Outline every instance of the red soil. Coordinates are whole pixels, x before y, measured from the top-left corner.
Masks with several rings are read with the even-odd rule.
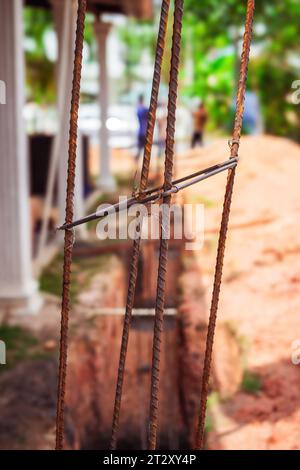
[[[219,322],[228,322],[246,346],[246,368],[258,374],[261,380],[261,388],[255,395],[239,391],[229,399],[213,407],[214,430],[209,437],[209,447],[225,449],[300,449],[300,399],[299,390],[300,368],[291,362],[292,342],[300,338],[300,243],[299,239],[300,209],[299,179],[300,169],[300,146],[284,139],[265,136],[254,138],[243,138],[240,150],[241,160],[238,167],[224,269],[224,280],[220,299]],[[226,177],[222,174],[191,188],[186,195],[186,201],[205,201],[205,248],[198,253],[198,259],[205,273],[204,280],[208,299],[211,291],[217,240],[217,230],[220,220]],[[206,166],[212,162],[226,160],[228,153],[227,144],[224,140],[202,149],[190,152],[179,163],[180,174]],[[214,361],[222,361],[216,349]]]

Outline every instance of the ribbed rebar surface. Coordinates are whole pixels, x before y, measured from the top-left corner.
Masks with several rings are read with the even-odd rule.
[[[65,223],[71,223],[73,219],[73,214],[76,160],[77,138],[78,108],[79,109],[81,75],[84,28],[87,0],[78,0],[77,22],[75,52],[73,75],[72,94],[70,117],[68,165]],[[68,324],[70,305],[70,280],[73,245],[73,234],[72,230],[66,230],[64,240],[63,286],[62,298],[61,321],[60,348],[57,399],[56,430],[56,450],[62,450],[64,443],[64,419],[67,360]]]
[[[119,362],[115,398],[113,415],[112,432],[110,444],[110,449],[115,451],[117,444],[117,437],[118,433],[124,376],[128,343],[132,314],[138,270],[142,224],[139,224],[136,231],[137,235],[134,241],[131,261],[129,273],[129,282],[126,305],[122,336]],[[171,0],[163,0],[161,8],[161,13],[157,44],[154,70],[151,97],[149,110],[145,145],[139,190],[141,192],[147,189],[150,164],[157,107],[161,75],[161,70],[164,52],[170,1]]]
[[[168,247],[168,239],[170,220],[170,213],[169,209],[171,197],[169,196],[163,199],[163,206],[161,224],[160,249],[157,285],[157,291],[155,311],[155,317],[152,358],[151,383],[150,409],[148,443],[148,449],[152,450],[156,449],[159,406],[160,357],[163,326],[163,319],[165,295],[165,289]],[[174,156],[174,147],[177,97],[180,54],[183,11],[183,0],[175,0],[174,18],[172,44],[172,51],[169,90],[168,109],[167,130],[164,180],[164,190],[170,189],[172,185],[172,180]]]
[[[203,373],[198,427],[196,436],[195,449],[202,449],[204,442],[206,408],[208,393],[214,336],[216,325],[220,291],[222,279],[222,274],[227,232],[230,213],[231,204],[235,175],[235,168],[229,170],[224,200],[221,224],[219,236],[213,289],[209,320]],[[255,0],[248,0],[242,53],[236,107],[236,112],[231,149],[231,157],[233,158],[238,156],[239,145],[242,127],[247,75],[250,51],[255,4]]]

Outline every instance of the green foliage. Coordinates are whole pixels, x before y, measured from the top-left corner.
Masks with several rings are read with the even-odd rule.
[[[0,367],[0,373],[4,373],[5,371],[14,367],[19,363],[25,360],[36,360],[48,358],[54,354],[56,354],[56,348],[52,351],[46,351],[43,346],[43,344],[39,338],[35,336],[32,332],[20,326],[16,326],[7,324],[2,324],[0,327],[0,340],[4,341],[6,348],[6,364]]]
[[[256,5],[253,50],[248,83],[249,87],[258,93],[261,100],[266,128],[267,132],[289,136],[300,140],[299,126],[300,120],[300,108],[290,104],[288,100],[292,82],[299,77],[298,70],[292,63],[291,59],[293,55],[299,57],[300,13],[300,5],[298,0],[272,0],[257,0]],[[193,83],[186,91],[188,96],[198,96],[206,100],[211,117],[217,127],[221,125],[225,128],[229,113],[236,82],[239,63],[238,46],[242,38],[243,26],[245,17],[246,1],[229,0],[222,2],[215,0],[186,0],[185,35],[189,34],[192,50],[192,57],[195,65]]]
[[[59,297],[61,295],[62,289],[62,258],[61,256],[58,256],[42,273],[39,280],[39,283],[41,291],[49,293],[55,295]]]
[[[184,85],[183,94],[188,101],[193,98],[200,98],[205,100],[210,116],[209,127],[229,132],[232,122],[231,108],[236,86],[239,63],[239,56],[247,1],[228,0],[224,3],[217,0],[185,0],[185,6],[181,71],[180,76]],[[257,92],[261,101],[266,131],[273,134],[289,136],[300,141],[300,106],[292,105],[289,101],[292,81],[299,79],[300,35],[300,4],[298,0],[256,0],[254,37],[248,84],[249,88]],[[44,37],[47,32],[54,29],[52,12],[42,9],[25,7],[24,12],[26,38],[31,40],[34,47],[26,51],[27,71],[27,86],[29,97],[40,103],[52,103],[55,99],[54,64],[45,57]],[[159,10],[153,22],[142,22],[132,19],[128,19],[125,26],[118,28],[119,37],[122,43],[125,68],[122,84],[122,93],[128,93],[136,81],[143,82],[144,77],[137,76],[137,67],[140,63],[143,53],[147,50],[154,58]],[[85,41],[89,46],[89,60],[96,59],[96,47],[93,30],[93,16],[88,14],[85,31]],[[170,12],[165,55],[162,71],[162,82],[168,82],[171,37],[172,33],[172,12]],[[192,65],[192,71],[186,65],[188,59]]]
[[[33,43],[32,51],[28,52],[28,56],[36,57],[40,59],[44,57],[44,37],[46,32],[52,30],[52,15],[50,11],[45,9],[39,8],[35,8],[25,7],[24,10],[24,31],[25,37],[30,39]]]
[[[133,182],[133,176],[131,172],[127,173],[121,172],[123,173],[117,173],[115,176],[116,181],[118,188],[122,189],[126,189],[128,191],[132,190]]]
[[[0,371],[2,372],[8,368],[12,367],[20,361],[32,356],[34,348],[37,346],[38,340],[31,333],[24,329],[19,326],[11,326],[6,324],[0,325],[0,339],[5,342],[6,348],[6,363],[5,367],[1,365]]]
[[[247,369],[244,373],[243,380],[242,379],[241,389],[245,392],[250,394],[254,394],[258,393],[261,389],[262,385],[259,375],[248,370]]]
[[[88,287],[93,276],[104,269],[109,258],[109,255],[104,255],[89,257],[74,257],[72,265],[72,280],[70,288],[71,298],[72,303],[76,302],[79,292]],[[40,284],[40,289],[44,292],[60,297],[62,290],[62,268],[63,260],[61,254],[54,259],[50,265],[48,265],[42,273],[39,280]]]
[[[26,64],[26,74],[27,96],[28,100],[42,105],[55,103],[56,99],[56,94],[55,71],[56,64],[48,59],[46,55],[45,42],[46,33],[54,32],[54,21],[52,11],[42,8],[25,7],[23,16],[24,22],[24,33],[26,41],[31,45],[26,48],[25,54]],[[88,14],[86,19],[85,30],[85,42],[89,47],[89,60],[95,60],[96,54],[96,45],[94,39],[93,25],[94,19],[93,15]]]
[[[205,434],[208,434],[214,431],[214,425],[212,417],[208,412],[205,418]]]
[[[24,9],[24,32],[26,40],[30,41],[31,47],[26,49],[25,53],[26,65],[26,79],[28,99],[41,104],[55,101],[54,71],[54,64],[48,60],[45,54],[45,47],[44,42],[45,34],[52,29],[52,15],[48,10],[40,8],[30,8],[28,7]]]
[[[214,408],[220,401],[220,398],[218,392],[214,391],[209,394],[207,402],[207,409],[210,410]]]
[[[205,421],[205,434],[208,434],[214,431],[215,429],[212,413],[213,408],[220,402],[219,394],[215,391],[209,394],[207,402],[207,409]]]
[[[153,24],[149,22],[139,22],[134,19],[130,19],[126,25],[118,28],[118,34],[123,46],[123,57],[125,68],[125,79],[123,92],[129,92],[133,81],[141,78],[136,75],[135,68],[140,62],[143,52],[147,50],[152,54],[154,54],[156,38],[155,30]]]

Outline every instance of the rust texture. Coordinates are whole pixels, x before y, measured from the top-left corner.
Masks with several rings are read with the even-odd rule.
[[[129,282],[126,305],[122,336],[119,362],[113,415],[112,432],[110,444],[110,449],[115,451],[117,444],[117,439],[119,424],[122,395],[127,351],[132,314],[138,270],[138,264],[140,249],[141,235],[141,224],[139,224],[136,231],[137,235],[134,241],[129,274]],[[161,70],[165,46],[165,42],[169,10],[170,0],[163,0],[161,8],[161,14],[157,44],[151,96],[145,145],[139,190],[141,193],[147,189],[150,164],[156,115],[161,75]]]
[[[222,279],[222,273],[226,241],[231,204],[235,175],[235,168],[229,170],[224,200],[220,232],[219,237],[213,290],[207,336],[202,383],[199,419],[195,445],[195,449],[202,449],[204,442],[205,421],[207,400],[209,385],[209,380],[211,365],[214,336],[216,325],[219,297]],[[237,157],[238,153],[243,119],[246,84],[253,24],[255,4],[255,0],[248,0],[242,53],[236,107],[236,113],[233,134],[233,138],[231,144],[231,158]]]
[[[80,90],[84,28],[85,16],[87,4],[87,0],[79,0],[78,5],[76,37],[75,52],[73,75],[72,95],[70,117],[67,185],[65,223],[71,223],[73,219],[73,211],[76,161],[78,113],[80,96]],[[57,399],[56,430],[56,450],[62,450],[64,443],[64,420],[65,398],[67,363],[68,324],[70,305],[70,283],[73,245],[73,234],[72,230],[66,230],[64,240],[63,286],[62,298],[61,321],[60,348]]]
[[[152,360],[151,383],[150,410],[148,445],[148,450],[152,450],[156,449],[159,405],[160,358],[163,326],[163,320],[165,293],[165,288],[168,248],[168,237],[170,217],[169,209],[171,197],[168,196],[163,199],[164,208],[162,212],[159,261],[156,302]],[[181,38],[183,11],[183,0],[175,0],[174,18],[172,44],[172,52],[170,76],[168,107],[167,132],[165,161],[164,184],[164,190],[169,190],[172,186],[172,181],[174,154],[174,148],[177,94],[178,86],[178,78],[180,55]]]

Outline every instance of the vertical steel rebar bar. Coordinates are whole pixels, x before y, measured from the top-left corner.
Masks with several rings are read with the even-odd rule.
[[[220,291],[222,279],[222,273],[226,241],[231,204],[235,175],[235,168],[229,170],[224,200],[222,217],[218,245],[214,282],[210,312],[207,336],[202,383],[199,418],[195,445],[195,449],[202,449],[204,442],[206,408],[208,393],[213,345],[217,316]],[[248,0],[242,54],[240,69],[239,82],[236,103],[236,113],[233,134],[233,138],[231,142],[231,158],[237,157],[238,153],[241,134],[244,109],[244,103],[251,42],[255,5],[255,0]]]
[[[75,53],[73,75],[72,95],[70,117],[68,164],[65,223],[72,223],[74,210],[74,196],[75,178],[77,139],[78,111],[79,107],[82,59],[84,28],[87,0],[78,0],[77,27],[76,34]],[[57,399],[56,428],[56,450],[62,450],[64,443],[64,421],[65,399],[66,377],[67,370],[68,326],[70,303],[70,283],[73,245],[73,230],[66,230],[64,240],[63,288],[62,297],[61,320],[60,348]]]
[[[153,451],[156,447],[158,420],[159,396],[160,368],[160,358],[163,324],[167,260],[168,250],[168,240],[170,220],[170,205],[171,197],[167,196],[163,200],[160,241],[160,247],[155,314],[152,360],[151,387],[149,428],[148,443],[148,449]],[[167,130],[165,161],[164,184],[164,190],[170,189],[172,185],[172,180],[174,157],[175,130],[178,81],[180,54],[183,11],[183,0],[175,0],[172,46],[172,52],[170,76],[168,107]]]
[[[117,437],[119,426],[120,413],[126,360],[128,344],[132,315],[137,277],[141,238],[141,230],[142,228],[141,223],[137,227],[137,235],[133,243],[133,248],[129,273],[129,282],[126,305],[122,336],[119,362],[113,415],[112,432],[110,443],[110,450],[115,450],[117,445]],[[151,96],[146,135],[146,143],[145,145],[139,190],[141,192],[147,190],[148,179],[149,173],[155,123],[161,75],[161,70],[165,46],[165,42],[169,10],[170,0],[162,0],[161,13],[157,44],[154,70]]]

